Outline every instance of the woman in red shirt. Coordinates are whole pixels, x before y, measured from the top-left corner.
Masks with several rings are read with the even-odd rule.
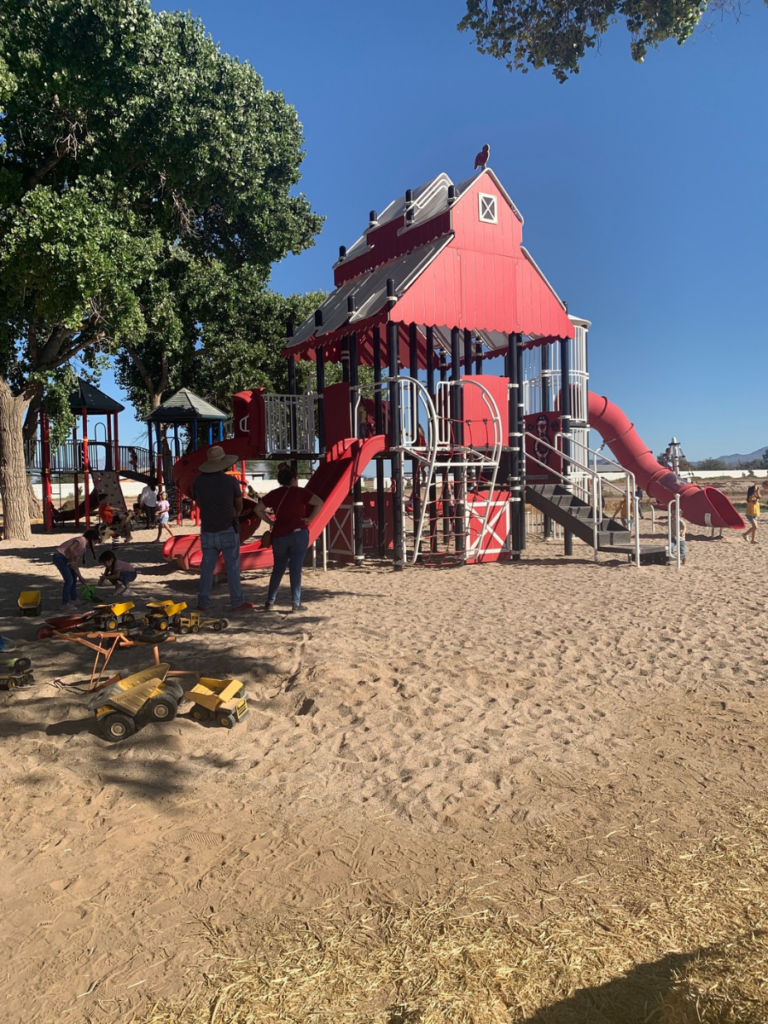
[[[278,482],[281,486],[263,497],[256,505],[256,514],[271,527],[274,563],[264,610],[272,612],[283,575],[288,567],[291,588],[292,612],[303,610],[301,603],[301,580],[302,568],[309,542],[309,525],[319,513],[324,502],[308,489],[298,487],[298,479],[288,464],[282,463],[278,470]],[[274,518],[270,518],[268,510],[272,510]]]

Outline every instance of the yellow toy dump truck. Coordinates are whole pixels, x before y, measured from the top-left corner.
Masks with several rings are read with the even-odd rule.
[[[203,677],[194,687],[184,693],[184,697],[194,703],[190,716],[198,722],[213,721],[224,728],[232,728],[248,713],[248,706],[244,694],[243,683],[236,679],[216,679]]]
[[[88,706],[95,714],[101,735],[108,741],[115,742],[131,736],[136,730],[136,719],[140,716],[149,721],[162,722],[172,720],[176,715],[179,703],[184,695],[183,687],[175,681],[166,679],[170,666],[166,662],[153,665],[114,683],[94,695]]]
[[[42,596],[40,590],[21,591],[18,600],[19,614],[23,616],[32,617],[36,617],[41,613],[42,607]]]
[[[179,633],[184,634],[192,633],[195,634],[200,633],[203,628],[210,628],[214,631],[220,631],[229,625],[228,620],[221,618],[210,618],[206,617],[198,611],[193,611],[179,616],[173,628]]]
[[[132,613],[134,602],[129,601],[120,603],[96,605],[88,619],[81,628],[86,628],[90,631],[102,631],[115,632],[119,630],[127,630],[134,627],[138,624],[136,618]]]
[[[150,602],[146,605],[149,610],[142,620],[144,626],[156,632],[164,632],[175,627],[181,614],[188,606],[185,602],[174,602],[170,600]]]
[[[32,685],[34,681],[30,659],[25,657],[15,657],[0,657],[0,690],[10,690],[21,687]]]

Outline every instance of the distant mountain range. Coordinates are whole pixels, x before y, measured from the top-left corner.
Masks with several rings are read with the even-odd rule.
[[[736,466],[742,462],[748,462],[761,459],[768,448],[767,445],[748,454],[738,454],[724,455],[717,457],[728,466]]]

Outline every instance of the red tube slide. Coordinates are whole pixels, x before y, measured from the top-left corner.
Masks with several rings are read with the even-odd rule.
[[[745,524],[741,516],[724,494],[715,488],[683,481],[666,467],[660,465],[621,409],[604,397],[590,392],[588,396],[588,416],[590,425],[600,433],[619,464],[634,475],[638,486],[660,505],[665,506],[679,493],[682,517],[694,525],[743,529]]]
[[[350,438],[339,442],[330,450],[308,482],[306,487],[324,501],[323,507],[310,526],[310,543],[315,541],[348,495],[353,485],[373,458],[386,448],[386,438],[383,434],[364,440]],[[258,524],[251,501],[241,517],[241,538],[240,561],[242,570],[272,567],[272,548],[262,548],[259,539],[246,543]],[[169,561],[175,561],[182,569],[198,569],[202,559],[199,533],[170,538],[163,546],[164,557]],[[206,458],[205,450],[201,450],[179,461],[174,468],[174,478],[180,488],[189,494],[198,467]],[[235,438],[220,444],[229,454],[241,454],[245,439]],[[224,572],[224,563],[220,556],[215,572]]]

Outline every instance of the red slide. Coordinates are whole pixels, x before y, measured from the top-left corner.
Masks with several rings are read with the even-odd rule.
[[[682,481],[668,468],[660,465],[621,409],[602,396],[588,392],[588,415],[590,426],[599,432],[610,448],[617,462],[634,475],[638,486],[660,505],[666,506],[676,493],[680,495],[681,516],[694,525],[743,529],[745,524],[741,516],[724,494],[715,488]]]
[[[323,507],[310,526],[310,544],[317,539],[372,459],[386,448],[387,440],[383,434],[364,440],[349,438],[339,442],[331,448],[307,484],[307,488],[323,500]],[[241,520],[241,538],[240,561],[242,570],[271,567],[272,563],[272,548],[262,548],[259,540],[244,543],[253,533],[259,521],[253,514],[253,502],[247,502]],[[198,569],[202,561],[199,533],[170,538],[164,545],[163,554],[167,561],[176,561],[181,569]],[[197,467],[205,461],[206,455],[203,449],[180,461],[174,468],[174,478],[181,489],[190,494]],[[243,455],[242,450],[248,439],[236,438],[220,443],[227,453],[250,458],[251,454]],[[224,562],[220,556],[215,572],[224,572]]]

